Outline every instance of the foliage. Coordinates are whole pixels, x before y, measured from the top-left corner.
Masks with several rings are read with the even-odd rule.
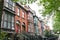
[[[23,33],[19,33],[18,32],[17,37],[21,40],[25,38],[30,38],[28,37],[29,35],[29,34],[25,32],[21,32]]]
[[[41,0],[40,3],[43,4],[44,8],[45,6],[45,13],[43,14],[51,14],[49,13],[53,10],[56,10],[57,11],[60,6],[60,0]]]
[[[47,37],[55,37],[56,36],[57,38],[57,35],[51,33],[50,31],[46,30],[43,32],[45,33],[44,36]]]
[[[48,30],[45,30],[44,33],[44,34],[47,38],[50,34]]]
[[[13,0],[14,2],[18,2],[18,1],[22,4],[24,5],[27,4],[27,1],[29,5],[30,4],[36,1],[37,0]]]
[[[52,13],[51,14],[52,10],[55,14],[54,15],[54,19],[53,19],[55,23],[54,24],[54,30],[60,30],[60,23],[59,25],[60,21],[60,0],[40,0],[40,4],[42,4],[43,5],[45,9],[43,14],[44,16],[48,14],[51,15]]]
[[[1,32],[0,35],[0,40],[3,40],[7,34],[6,32]]]
[[[2,16],[3,4],[3,0],[0,0],[0,40],[4,40],[3,39],[7,33],[6,32],[2,32],[1,29],[1,22]]]

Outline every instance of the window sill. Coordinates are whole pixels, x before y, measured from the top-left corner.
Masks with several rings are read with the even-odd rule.
[[[12,29],[6,28],[2,28],[0,29],[6,30],[15,31],[15,28],[14,30]]]
[[[15,14],[19,17],[21,16],[19,15]]]
[[[26,18],[22,17],[20,18],[24,19]]]

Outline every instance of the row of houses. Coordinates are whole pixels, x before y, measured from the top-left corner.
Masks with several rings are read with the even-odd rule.
[[[1,5],[0,3],[1,7],[0,5],[1,9],[1,13],[0,14],[1,14],[1,18],[0,19],[1,19],[0,23],[1,21],[1,26],[0,27],[1,31],[6,32],[8,33],[8,37],[12,37],[13,39],[13,35],[16,33],[19,33],[26,32],[32,35],[37,34],[38,35],[42,35],[42,34],[44,30],[44,22],[41,20],[39,20],[41,19],[37,17],[35,11],[33,11],[30,7],[24,6],[23,6],[18,2],[13,2],[10,0],[2,0],[1,2],[0,0]],[[48,28],[47,25],[46,27]],[[3,4],[3,5],[2,6],[2,4]]]

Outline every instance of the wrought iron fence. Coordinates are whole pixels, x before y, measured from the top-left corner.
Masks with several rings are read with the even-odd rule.
[[[30,35],[30,34],[24,33],[23,35],[21,34],[22,36],[21,37],[16,37],[18,40],[58,40],[58,37],[57,36],[49,36],[49,37],[45,37],[43,38],[43,37],[41,37],[40,35]],[[23,37],[22,39],[21,37]],[[21,39],[20,39],[21,38]]]

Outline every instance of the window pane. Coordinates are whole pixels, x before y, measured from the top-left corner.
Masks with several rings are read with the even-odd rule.
[[[15,3],[13,3],[13,5],[12,10],[15,11],[14,9],[15,5]]]
[[[22,12],[22,16],[24,19],[24,12]]]
[[[10,30],[11,26],[10,28],[10,23],[8,23],[8,27]]]
[[[20,9],[18,7],[18,11],[17,15],[19,16],[19,13]]]
[[[14,16],[12,16],[12,28],[14,31]]]
[[[10,0],[10,4],[13,5],[13,2]]]
[[[12,23],[14,23],[14,16],[12,16]]]
[[[8,0],[4,0],[4,6],[8,7]]]
[[[30,32],[30,25],[28,25],[28,32]]]
[[[12,5],[9,4],[8,6],[11,10],[12,9]]]
[[[8,22],[4,21],[4,28],[7,28],[7,23]]]
[[[8,4],[9,4],[8,6],[11,10],[13,6],[13,2],[10,0],[9,0]]]
[[[7,20],[7,14],[5,14],[4,19],[5,20]]]
[[[12,23],[12,28],[14,31],[14,23]]]
[[[10,5],[13,5],[13,2],[10,0],[8,0]]]
[[[8,13],[8,22],[10,22],[11,21],[11,17]]]

